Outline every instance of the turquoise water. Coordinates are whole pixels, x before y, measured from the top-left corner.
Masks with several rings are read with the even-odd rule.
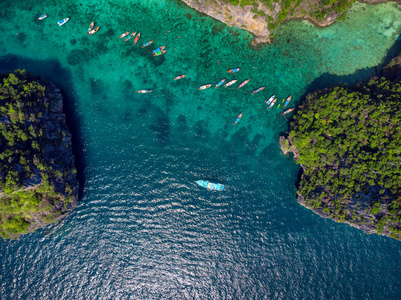
[[[325,29],[318,29],[303,21],[290,22],[281,28],[273,45],[250,47],[251,35],[239,29],[232,28],[197,13],[176,1],[52,1],[2,1],[0,5],[0,72],[24,68],[56,83],[64,91],[70,126],[75,135],[75,150],[82,158],[79,163],[83,188],[79,206],[63,222],[13,241],[0,242],[0,272],[1,298],[54,299],[130,298],[135,299],[225,299],[318,298],[351,299],[400,298],[401,243],[388,238],[365,234],[348,226],[321,218],[296,203],[296,180],[299,169],[292,159],[281,154],[277,142],[279,134],[287,129],[287,121],[281,114],[282,108],[267,110],[264,100],[274,93],[280,100],[293,94],[292,106],[298,104],[306,92],[341,82],[352,83],[376,74],[375,68],[400,49],[401,5],[394,3],[371,6],[356,4],[345,20]],[[168,50],[164,57],[154,59],[147,50],[119,40],[117,36],[128,30],[140,31],[142,36],[138,44],[154,39],[154,47],[165,45]],[[221,78],[244,80],[250,78],[250,83],[240,90],[235,87],[197,91],[198,87],[207,83],[216,84]],[[198,188],[194,181],[204,179],[225,183],[226,190],[220,193]],[[101,30],[89,38],[86,30],[93,18]],[[260,86],[266,86],[265,90],[252,96],[248,92]],[[70,16],[70,21],[61,27],[56,26],[57,21]],[[241,73],[229,74],[225,70],[241,66]],[[154,89],[153,94],[136,94],[139,89]],[[41,22],[35,20],[44,11],[50,16]],[[244,115],[237,126],[232,125],[240,111]],[[187,78],[174,82],[173,77],[188,73]]]

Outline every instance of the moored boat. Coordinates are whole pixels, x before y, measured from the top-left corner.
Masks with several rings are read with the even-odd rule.
[[[141,35],[139,32],[138,34],[135,38],[133,44],[133,46],[134,44],[135,46],[138,41]]]
[[[57,22],[58,26],[61,26],[68,22],[69,18],[65,18]]]
[[[175,77],[174,80],[177,80],[185,78],[187,76],[185,73],[184,75],[180,75]]]
[[[124,33],[119,36],[119,40],[120,39],[128,35],[131,31],[128,31]]]
[[[235,79],[233,80],[232,80],[225,84],[225,87],[228,87],[232,85],[238,81]]]
[[[291,108],[287,110],[282,113],[284,115],[285,115],[292,112],[295,108]]]
[[[215,86],[215,88],[216,88],[222,85],[225,81],[225,79],[223,79],[219,81]]]
[[[95,28],[89,31],[88,32],[89,37],[90,36],[97,32],[100,28],[99,26]]]
[[[158,52],[162,50],[165,50],[163,49],[167,46],[162,46],[152,51],[154,54],[154,52]]]
[[[268,107],[268,109],[271,109],[273,107],[277,100],[277,98],[274,98]]]
[[[156,56],[154,57],[159,56],[164,54],[168,51],[166,50],[161,50],[161,51],[153,53],[153,56]]]
[[[246,80],[239,85],[238,88],[238,89],[246,85],[250,80],[251,79],[248,79]]]
[[[290,95],[286,100],[283,106],[285,108],[289,103],[291,101],[292,95]]]
[[[239,122],[242,117],[242,113],[240,113],[237,117],[234,123],[235,126],[238,122]]]
[[[251,94],[254,94],[259,92],[263,90],[264,89],[266,88],[264,87],[260,87],[256,89],[251,92]]]
[[[211,84],[206,84],[208,85],[204,85],[198,88],[198,90],[203,90],[211,87]]]
[[[147,47],[148,46],[153,43],[153,38],[152,40],[148,42],[143,44],[142,47],[143,48]]]
[[[138,90],[137,93],[149,93],[153,91],[154,90]]]
[[[267,105],[271,105],[269,104],[275,99],[275,95],[273,95],[267,100],[265,100],[265,103],[267,103]]]
[[[224,185],[223,184],[215,183],[210,182],[205,180],[199,180],[195,182],[200,186],[205,188],[219,191],[223,191],[224,187]]]
[[[227,71],[229,73],[235,73],[240,71],[242,69],[238,68],[234,68]]]
[[[38,20],[42,20],[48,17],[47,14],[43,14],[39,16],[41,17],[38,18]]]
[[[88,29],[88,31],[91,31],[94,27],[94,21],[92,21]]]
[[[124,42],[126,42],[133,38],[136,34],[136,32],[132,32],[134,33],[131,33],[129,38],[124,39]]]

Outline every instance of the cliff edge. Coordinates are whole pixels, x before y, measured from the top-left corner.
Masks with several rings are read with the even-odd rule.
[[[286,21],[293,19],[305,19],[320,27],[325,27],[331,24],[348,10],[356,0],[342,0],[340,1],[332,0],[243,0],[181,0],[189,6],[202,13],[204,13],[228,25],[247,30],[254,35],[253,44],[271,42],[272,33],[276,27]],[[386,0],[365,0],[360,2],[368,3],[372,4],[377,3],[386,2]]]
[[[401,55],[391,61],[381,72],[380,76],[374,77],[353,87],[340,86],[309,94],[293,118],[287,135],[279,138],[280,146],[284,153],[292,152],[297,163],[301,165],[303,171],[299,182],[297,201],[321,216],[345,223],[369,233],[375,233],[401,240],[401,70]]]
[[[71,144],[71,135],[67,127],[63,110],[63,99],[59,89],[52,84],[34,80],[24,71],[19,70],[12,73],[0,76],[0,235],[4,238],[17,238],[22,234],[34,231],[62,218],[76,206],[78,195],[78,185]]]

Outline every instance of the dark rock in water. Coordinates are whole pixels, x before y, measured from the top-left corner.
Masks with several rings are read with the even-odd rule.
[[[4,101],[0,104],[4,107],[12,107],[12,110],[2,110],[0,121],[0,140],[7,139],[12,142],[0,143],[0,201],[2,205],[0,209],[0,235],[4,238],[17,238],[22,234],[33,231],[61,219],[76,206],[78,195],[78,185],[72,150],[71,135],[67,127],[63,107],[63,99],[59,89],[51,83],[32,80],[24,71],[17,71],[13,74],[0,75],[0,95]],[[9,88],[19,92],[15,95],[8,93]],[[20,112],[18,116],[12,112],[16,110]],[[13,97],[18,97],[17,103]]]

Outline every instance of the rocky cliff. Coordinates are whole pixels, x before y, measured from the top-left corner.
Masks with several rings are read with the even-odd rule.
[[[355,0],[343,0],[339,1],[331,0],[279,0],[273,1],[267,0],[181,0],[189,6],[218,20],[228,25],[244,29],[252,33],[254,36],[253,44],[271,42],[271,34],[277,26],[286,21],[293,19],[305,19],[310,21],[317,26],[325,27],[331,24],[351,7]],[[372,3],[386,2],[385,0],[366,0],[360,2]]]
[[[78,185],[71,144],[71,135],[67,127],[63,107],[63,98],[58,88],[51,83],[34,80],[24,71],[17,71],[13,73],[0,76],[0,235],[4,238],[15,238],[24,233],[30,232],[54,222],[62,218],[76,206],[78,195]]]
[[[292,152],[296,161],[301,165],[303,171],[299,183],[297,201],[322,217],[345,223],[369,233],[375,233],[401,240],[401,126],[401,55],[392,60],[381,72],[380,76],[374,77],[353,87],[341,86],[309,94],[299,108],[291,123],[288,135],[280,137],[280,146],[285,154]]]

